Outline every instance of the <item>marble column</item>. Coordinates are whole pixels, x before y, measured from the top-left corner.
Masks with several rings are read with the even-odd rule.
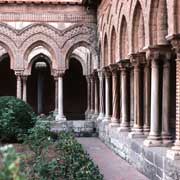
[[[121,75],[121,122],[120,126],[119,131],[123,132],[125,131],[129,131],[130,129],[130,116],[129,105],[130,107],[129,99],[129,95],[130,95],[128,87],[129,84],[128,79],[129,81],[128,76],[128,68],[130,64],[129,65],[129,60],[122,60],[122,62],[121,60],[119,64]]]
[[[115,65],[110,65],[110,69],[112,74],[112,115],[110,125],[112,127],[119,127],[119,92],[118,87],[119,89],[118,82],[118,77],[119,69],[118,65],[114,64]]]
[[[102,70],[98,70],[99,84],[99,112],[98,121],[102,120],[104,117],[104,75]]]
[[[105,122],[109,122],[110,124],[110,118],[111,120],[110,113],[110,78],[111,74],[108,68],[106,68],[105,70],[104,68],[105,82],[105,116],[103,120]]]
[[[99,88],[98,90],[99,86],[98,88],[99,81],[98,83],[98,76],[96,71],[94,74],[94,94],[95,92],[94,99],[94,117],[97,118],[99,113]]]
[[[162,99],[162,130],[161,134],[163,143],[164,145],[168,145],[172,144],[172,138],[170,134],[170,126],[169,128],[170,121],[169,123],[170,117],[170,60],[166,59],[164,59],[163,64],[163,85],[162,92],[163,90]]]
[[[38,114],[44,113],[43,112],[43,98],[44,84],[44,78],[41,70],[40,69],[38,73],[37,86],[37,110]]]
[[[147,136],[149,134],[150,130],[150,110],[151,102],[150,104],[151,98],[150,100],[151,96],[151,77],[150,60],[147,59],[144,65],[144,125],[143,130],[144,128],[144,134]]]
[[[54,115],[57,115],[58,111],[58,77],[56,76],[54,77],[55,87],[55,106]]]
[[[144,56],[143,56],[140,54],[133,54],[131,57],[131,62],[134,68],[134,123],[132,128],[132,132],[129,133],[129,137],[132,138],[140,138],[144,137],[143,130],[143,125],[142,108],[142,87],[141,72],[141,68],[142,64],[144,61]]]
[[[159,100],[160,93],[159,88],[160,83],[159,80],[159,61],[158,57],[153,57],[151,61],[151,120],[150,118],[151,124],[150,131],[149,135],[145,141],[144,140],[144,145],[147,146],[158,146],[162,144],[160,128],[160,124],[159,113],[160,113],[159,104],[160,103]]]
[[[56,121],[66,121],[66,117],[64,116],[63,107],[63,75],[64,75],[62,72],[60,75],[59,73],[58,80],[58,113],[56,117]]]
[[[175,37],[175,39],[172,39],[171,42],[172,45],[176,51],[177,56],[176,63],[176,139],[174,145],[171,149],[167,151],[167,157],[173,160],[180,160],[180,41],[179,37]]]
[[[90,76],[88,75],[86,76],[87,88],[87,109],[85,115],[86,113],[86,118],[89,119],[89,116],[91,108],[91,85]]]
[[[17,80],[16,93],[16,97],[20,99],[22,99],[22,86],[21,77],[21,73],[16,72],[18,73],[16,73]]]
[[[95,109],[94,104],[94,95],[95,95],[94,91],[95,93],[94,88],[94,76],[92,73],[90,77],[91,89],[91,104],[90,109],[91,107],[90,112],[92,117],[94,114],[94,109],[95,111],[94,107]]]
[[[25,76],[22,76],[23,86],[23,101],[27,102],[27,78],[29,77]]]

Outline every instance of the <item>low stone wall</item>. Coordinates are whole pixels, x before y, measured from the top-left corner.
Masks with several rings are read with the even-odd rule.
[[[119,132],[117,127],[109,127],[109,125],[105,123],[101,122],[97,123],[97,128],[99,132],[99,138],[116,153],[131,164],[142,173],[152,180],[179,180],[180,178],[180,161],[173,161],[166,158],[166,151],[170,148],[164,147],[158,147],[148,148],[143,146],[143,141],[145,140],[141,138],[137,139],[132,139],[128,137],[128,133],[126,132]]]
[[[82,120],[79,120],[75,121],[71,121],[57,122],[57,121],[52,123],[52,131],[58,132],[63,131],[70,131],[74,133],[75,133],[75,135],[79,137],[79,136],[84,137],[82,136],[86,137],[93,136],[97,136],[95,125],[94,121],[88,120],[89,121]]]

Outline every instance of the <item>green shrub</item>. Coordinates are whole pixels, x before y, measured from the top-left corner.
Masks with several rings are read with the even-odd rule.
[[[31,107],[23,101],[14,97],[10,97],[6,96],[4,97],[0,97],[0,136],[1,140],[10,141],[16,141],[17,139],[22,137],[22,135],[26,134],[29,128],[32,128],[34,125],[36,120],[35,116]]]
[[[23,165],[22,158],[23,160],[23,157],[17,153],[12,145],[8,145],[0,148],[0,155],[2,156],[3,160],[3,165],[0,170],[0,180],[27,180],[27,179],[24,174],[22,169]]]
[[[60,133],[58,142],[57,147],[59,149],[60,153],[59,159],[60,165],[59,165],[62,178],[69,180],[103,180],[103,176],[100,173],[98,167],[94,165],[93,161],[90,159],[89,155],[85,152],[84,151],[82,145],[78,143],[76,139],[71,134],[67,133]]]

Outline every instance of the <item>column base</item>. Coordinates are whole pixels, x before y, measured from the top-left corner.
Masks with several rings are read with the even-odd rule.
[[[137,138],[145,138],[146,137],[143,132],[130,132],[128,135],[128,137],[132,139]]]
[[[177,150],[173,149],[175,147],[176,146],[172,147],[173,148],[169,150],[167,150],[166,157],[172,160],[180,160],[180,148],[179,146],[179,150]]]
[[[120,125],[117,118],[112,117],[111,120],[110,125],[109,123],[109,127],[119,127]]]
[[[147,139],[145,140],[144,140],[143,144],[145,145],[143,146],[150,147],[156,147],[163,146],[161,137],[159,136],[161,135],[149,135]]]
[[[67,120],[65,116],[59,115],[57,115],[55,119],[56,122],[61,121],[59,122],[63,122]]]
[[[150,131],[150,127],[145,125],[143,128],[143,131],[145,135],[149,135]]]
[[[104,114],[102,113],[101,112],[97,118],[97,121],[102,121],[104,118]]]
[[[105,122],[106,122],[110,123],[110,119],[112,119],[108,116],[105,116],[102,121]]]
[[[172,136],[169,134],[162,134],[162,142],[164,146],[172,146],[173,144]]]
[[[129,123],[121,123],[119,128],[118,131],[121,132],[129,132],[130,131],[130,127]]]

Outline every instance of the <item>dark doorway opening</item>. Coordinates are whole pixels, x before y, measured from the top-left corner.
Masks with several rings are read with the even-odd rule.
[[[55,85],[53,77],[51,75],[50,67],[45,58],[39,57],[37,57],[33,64],[32,69],[31,76],[28,77],[27,86],[27,99],[28,103],[32,106],[34,111],[38,114],[43,114],[47,115],[51,112],[54,111],[55,105]]]
[[[0,96],[16,96],[16,77],[13,70],[10,69],[10,59],[8,55],[3,56],[5,57],[1,57],[0,62],[0,85],[1,83],[0,90]]]
[[[63,103],[64,107],[64,113],[67,119],[70,120],[84,120],[85,118],[85,113],[87,106],[87,84],[85,76],[83,76],[83,72],[82,67],[79,61],[73,58],[71,58],[69,64],[69,68],[66,72],[64,78],[64,99]]]

